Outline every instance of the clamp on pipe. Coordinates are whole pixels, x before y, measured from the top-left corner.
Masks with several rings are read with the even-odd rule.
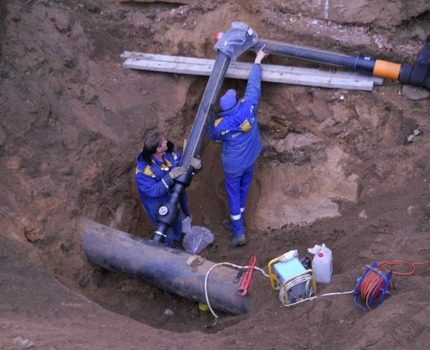
[[[243,22],[234,21],[228,30],[220,35],[218,33],[217,37],[218,41],[215,45],[215,49],[223,53],[231,59],[235,59],[243,53],[258,43],[258,34],[249,26]]]

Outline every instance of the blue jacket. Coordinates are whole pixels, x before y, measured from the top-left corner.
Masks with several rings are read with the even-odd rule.
[[[257,159],[262,149],[262,144],[258,125],[257,114],[261,93],[261,66],[258,64],[253,64],[249,77],[244,97],[232,108],[221,112],[216,120],[209,125],[209,137],[214,140],[219,140],[223,142],[222,153],[222,161],[225,173],[234,174],[239,173],[253,165]]]
[[[141,200],[145,208],[153,223],[157,224],[157,213],[160,206],[166,202],[170,193],[170,189],[174,184],[174,180],[170,177],[169,172],[173,167],[179,166],[180,158],[181,155],[174,152],[166,152],[164,155],[164,164],[153,157],[151,159],[151,164],[148,164],[144,159],[142,153],[139,153],[136,160],[137,163],[135,175],[135,182],[139,192]],[[186,216],[190,216],[185,192],[184,192],[180,199],[180,205],[182,210]]]

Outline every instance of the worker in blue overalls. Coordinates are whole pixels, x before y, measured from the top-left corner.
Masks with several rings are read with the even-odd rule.
[[[262,149],[262,144],[258,125],[257,114],[261,93],[261,77],[262,69],[260,63],[267,53],[261,48],[257,54],[249,76],[244,97],[238,101],[235,89],[229,89],[220,99],[221,111],[209,125],[209,137],[222,142],[222,160],[225,176],[225,184],[230,214],[230,228],[233,236],[232,241],[233,246],[241,246],[247,243],[243,218],[248,193],[252,180],[255,163]]]
[[[146,211],[152,222],[157,226],[157,215],[159,207],[167,202],[168,197],[177,177],[185,174],[186,170],[184,167],[180,166],[181,152],[175,152],[173,143],[170,142],[160,130],[156,129],[147,131],[144,137],[144,145],[142,151],[137,155],[136,163],[135,182],[139,192],[141,200]],[[180,213],[172,228],[168,229],[167,236],[164,241],[165,245],[172,246],[173,242],[182,240],[182,220],[183,216],[190,216],[186,194],[184,191],[179,200]],[[202,167],[200,160],[196,158],[192,158],[189,163],[193,169],[198,170]]]

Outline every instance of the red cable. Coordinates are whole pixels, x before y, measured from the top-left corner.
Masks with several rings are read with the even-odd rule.
[[[381,290],[384,286],[385,281],[383,277],[375,271],[369,270],[363,278],[360,284],[359,289],[360,294],[361,298],[365,303],[368,309],[372,309],[371,301],[376,299],[379,295]],[[392,275],[403,276],[409,276],[413,274],[416,270],[416,265],[421,265],[430,264],[430,260],[420,262],[416,262],[404,260],[389,260],[385,261],[378,262],[378,266],[381,270],[391,270]],[[412,268],[408,271],[404,272],[400,271],[395,271],[389,268],[391,266],[395,266],[397,265],[407,265]]]
[[[378,266],[382,268],[389,270],[387,267],[394,265],[407,265],[412,267],[411,270],[406,272],[398,271],[391,270],[391,271],[393,275],[404,276],[409,276],[413,274],[416,270],[416,265],[421,265],[430,264],[430,260],[428,260],[421,262],[416,262],[404,260],[389,260],[385,261],[378,262]]]
[[[361,298],[365,303],[368,309],[372,309],[371,301],[376,299],[379,296],[381,288],[386,281],[377,273],[371,270],[369,270],[367,274],[364,276],[359,288]]]

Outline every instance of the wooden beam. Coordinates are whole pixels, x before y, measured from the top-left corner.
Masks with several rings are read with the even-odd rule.
[[[375,83],[379,85],[383,83],[383,78],[361,75],[357,73],[324,71],[317,69],[287,66],[263,64],[263,69],[262,80],[268,82],[291,84],[297,85],[347,89],[371,91]],[[209,59],[180,56],[175,56],[125,51],[121,56],[125,60],[123,64],[124,68],[183,74],[187,74],[205,76],[209,76],[213,68],[214,60]],[[252,63],[234,62],[230,64],[226,78],[243,79],[247,80]]]

